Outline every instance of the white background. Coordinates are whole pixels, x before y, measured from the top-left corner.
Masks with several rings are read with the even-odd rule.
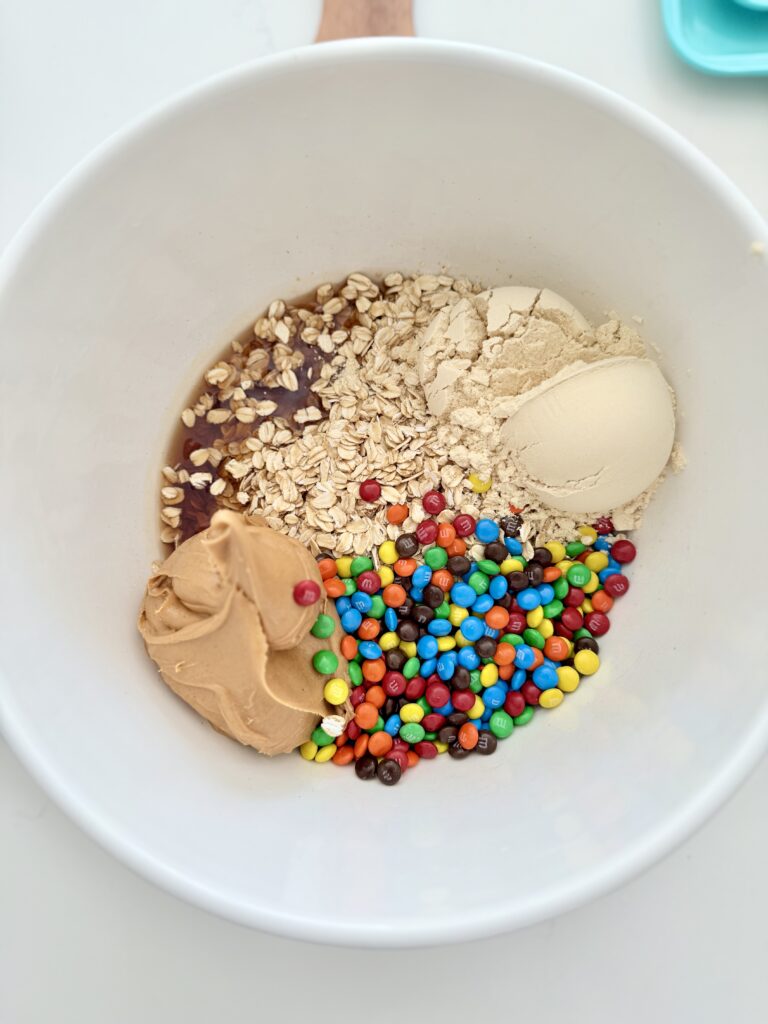
[[[621,890],[567,916],[515,934],[469,945],[422,951],[372,952],[307,946],[244,930],[187,906],[135,877],[92,843],[53,806],[4,745],[0,745],[0,1020],[5,1024],[150,1024],[235,1019],[320,1024],[347,1016],[371,1022],[426,1018],[632,1024],[647,1020],[749,1024],[765,1019],[768,991],[765,967],[768,950],[768,820],[765,801],[768,761],[702,831],[657,867]],[[4,245],[49,188],[104,137],[173,93],[213,73],[261,55],[311,41],[319,18],[320,0],[0,0],[0,245]],[[420,35],[490,44],[556,63],[591,77],[656,112],[710,154],[768,216],[768,78],[727,80],[704,76],[681,64],[665,42],[656,2],[646,0],[415,0],[416,29]],[[713,571],[723,574],[723,600],[750,600],[727,592],[728,553],[713,552]],[[723,716],[739,697],[738,678],[723,680]],[[417,878],[392,883],[419,886]],[[345,882],[341,867],[333,885]]]

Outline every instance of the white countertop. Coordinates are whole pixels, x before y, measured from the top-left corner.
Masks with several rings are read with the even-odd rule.
[[[766,976],[768,888],[768,817],[765,812],[768,760],[714,819],[665,861],[619,891],[566,916],[509,936],[440,950],[371,952],[308,946],[241,929],[179,902],[130,873],[90,841],[48,800],[4,745],[0,744],[0,822],[2,829],[0,895],[0,1020],[4,1024],[207,1023],[235,1013],[249,1020],[326,1022],[348,1015],[372,1022],[447,1014],[446,1019],[641,1023],[648,1019],[747,1024],[763,1019],[768,996]],[[0,0],[0,246],[4,245],[46,191],[100,140],[175,91],[248,59],[311,41],[319,15],[320,0],[105,0]],[[414,0],[419,35],[491,44],[558,64],[595,79],[645,106],[688,136],[738,183],[764,215],[768,215],[768,79],[715,79],[681,65],[666,43],[654,0]],[[738,679],[724,680],[724,706],[738,698]]]

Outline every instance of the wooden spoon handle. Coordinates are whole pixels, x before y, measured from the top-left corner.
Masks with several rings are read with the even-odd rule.
[[[371,36],[414,36],[412,16],[412,0],[324,0],[320,26],[316,38],[317,42],[347,38]]]

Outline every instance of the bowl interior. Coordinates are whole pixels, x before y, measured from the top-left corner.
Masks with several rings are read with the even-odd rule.
[[[444,44],[387,42],[332,46],[269,60],[204,87],[105,148],[46,204],[6,258],[0,317],[9,385],[3,405],[5,578],[12,597],[4,612],[2,696],[6,729],[21,755],[77,818],[132,865],[175,891],[243,922],[326,941],[406,943],[465,937],[542,918],[615,883],[681,838],[741,777],[766,741],[766,695],[756,636],[765,618],[765,597],[754,591],[754,559],[738,539],[767,497],[755,459],[766,443],[766,266],[749,248],[761,225],[733,188],[674,135],[594,87],[525,60]],[[541,713],[490,758],[422,766],[394,790],[358,783],[353,774],[289,758],[263,759],[214,733],[158,682],[134,623],[149,564],[156,555],[158,473],[173,423],[203,369],[267,302],[354,271],[441,269],[490,282],[541,283],[571,298],[589,317],[638,315],[679,395],[680,434],[690,465],[663,487],[639,535],[632,591],[615,615],[601,670],[551,715]]]

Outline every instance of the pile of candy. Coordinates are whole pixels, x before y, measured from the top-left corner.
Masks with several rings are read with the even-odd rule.
[[[534,549],[527,560],[519,535],[523,520],[517,513],[496,521],[459,514],[449,523],[427,518],[413,531],[378,547],[378,569],[370,557],[318,559],[326,591],[333,599],[345,634],[340,649],[347,660],[352,690],[343,678],[331,678],[325,685],[324,698],[335,707],[351,701],[355,716],[346,725],[343,716],[328,715],[299,750],[304,759],[354,765],[358,777],[394,785],[408,768],[447,751],[452,758],[494,753],[498,742],[529,721],[537,708],[555,708],[600,666],[598,638],[608,632],[613,601],[627,592],[630,583],[621,570],[637,554],[631,540],[606,538],[612,527],[608,519],[579,529],[579,539],[567,544],[552,541]],[[319,673],[336,672],[338,659],[329,651],[320,651],[313,662]],[[435,516],[445,510],[444,496],[433,490],[422,498],[425,511]],[[320,615],[312,630],[316,637],[329,637],[336,626],[329,615]],[[404,506],[390,506],[388,521],[401,524],[408,513]],[[467,544],[482,545],[482,556],[470,561]]]

